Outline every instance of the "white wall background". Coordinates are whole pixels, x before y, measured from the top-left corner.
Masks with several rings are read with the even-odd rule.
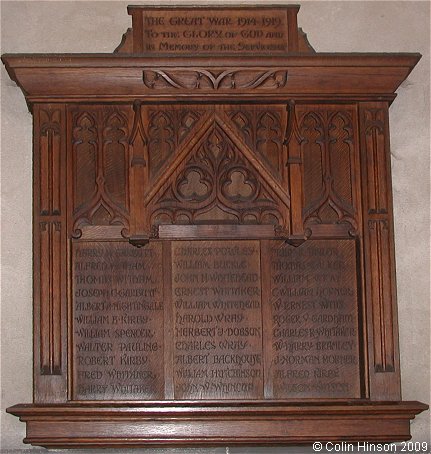
[[[428,1],[319,1],[302,1],[298,18],[299,24],[308,35],[309,41],[318,52],[420,52],[424,56],[402,87],[391,108],[391,141],[394,194],[397,272],[403,399],[430,403],[430,268],[429,264],[430,240],[429,204],[430,122],[430,5]],[[32,123],[22,93],[9,78],[2,66],[1,71],[1,366],[1,453],[10,453],[32,448],[21,443],[25,435],[24,424],[4,412],[5,408],[17,403],[29,403],[32,399],[32,343],[31,260],[32,166],[31,149]],[[75,52],[112,52],[119,43],[123,32],[131,25],[126,10],[127,3],[122,1],[1,1],[1,53]],[[429,412],[414,419],[411,429],[414,441],[431,442]],[[230,453],[298,453],[300,448],[230,448]],[[149,452],[204,453],[226,453],[226,448],[211,449],[149,450]],[[302,448],[300,452],[312,452],[311,448]],[[266,3],[255,1],[246,4]],[[211,4],[223,3],[215,0]]]

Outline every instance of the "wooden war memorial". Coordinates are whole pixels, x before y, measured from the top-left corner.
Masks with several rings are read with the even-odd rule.
[[[395,277],[388,110],[397,89],[420,59],[420,54],[316,54],[297,24],[298,6],[238,7],[128,7],[132,25],[113,54],[11,54],[1,57],[11,78],[22,88],[34,120],[33,154],[34,166],[34,401],[7,409],[27,424],[26,443],[48,447],[114,447],[176,445],[242,445],[309,443],[316,440],[398,441],[410,438],[410,419],[428,407],[420,402],[401,400]]]

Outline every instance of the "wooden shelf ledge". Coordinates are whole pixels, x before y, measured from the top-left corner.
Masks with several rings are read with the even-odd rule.
[[[8,412],[17,416],[27,424],[27,436],[24,443],[51,448],[68,448],[87,447],[102,448],[113,447],[186,446],[267,445],[307,444],[315,441],[345,441],[392,442],[410,439],[410,420],[429,406],[416,401],[394,402],[323,402],[319,403],[253,402],[217,402],[201,404],[197,402],[171,402],[125,403],[79,403],[44,405],[22,404],[7,408]]]

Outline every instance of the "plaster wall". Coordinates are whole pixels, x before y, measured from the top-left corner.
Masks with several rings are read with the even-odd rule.
[[[398,301],[403,392],[403,399],[430,402],[430,336],[429,251],[430,233],[429,229],[430,93],[429,89],[430,67],[430,4],[426,1],[366,1],[356,2],[302,1],[298,18],[299,24],[308,35],[309,41],[318,52],[421,52],[423,58],[402,86],[391,108],[391,144],[394,193]],[[17,403],[32,402],[32,302],[31,223],[32,161],[31,152],[32,120],[21,92],[9,78],[2,66],[1,73],[1,349],[1,453],[37,449],[23,445],[24,425],[15,417],[5,414],[5,408]],[[127,2],[77,1],[1,1],[1,53],[38,52],[111,52],[119,44],[122,34],[131,24],[126,11]],[[429,413],[425,412],[412,422],[413,441],[431,442]],[[230,453],[274,452],[284,453],[299,452],[298,448],[231,448]],[[188,452],[225,453],[225,448],[203,450],[160,450],[160,452]],[[302,452],[313,452],[311,448],[302,448]],[[212,4],[230,3],[213,0]]]

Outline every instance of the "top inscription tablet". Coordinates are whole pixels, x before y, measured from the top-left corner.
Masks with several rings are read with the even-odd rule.
[[[132,16],[133,28],[133,40],[130,31],[124,36],[123,41],[116,52],[141,53],[159,55],[169,54],[194,55],[284,55],[290,52],[307,51],[311,50],[301,38],[301,50],[298,44],[297,14],[300,7],[295,6],[279,7],[263,7],[248,9],[241,7],[219,8],[215,9],[204,7],[174,8],[129,6],[128,11]]]

